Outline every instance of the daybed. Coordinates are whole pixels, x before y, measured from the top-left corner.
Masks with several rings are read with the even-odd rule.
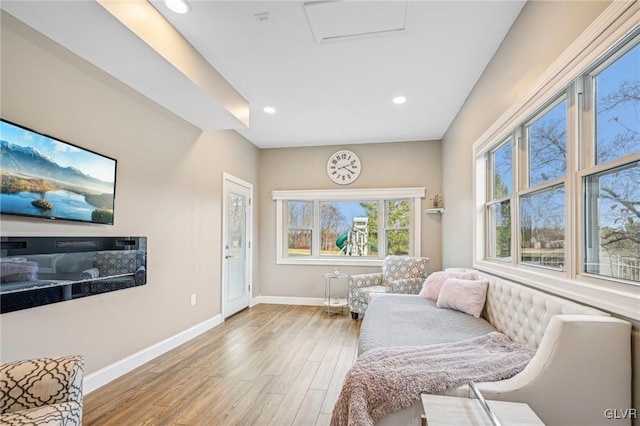
[[[547,425],[582,425],[631,424],[629,419],[607,419],[604,410],[631,406],[631,370],[630,323],[612,317],[601,311],[584,306],[487,274],[479,273],[479,278],[489,281],[486,303],[480,319],[455,310],[438,308],[434,301],[415,295],[373,295],[361,327],[358,355],[376,347],[424,345],[464,340],[496,330],[537,351],[525,369],[511,378],[496,382],[477,383],[486,399],[522,402],[526,402]],[[420,401],[411,406],[379,420],[377,426],[419,425],[423,410]],[[444,391],[446,395],[468,396],[467,385]]]

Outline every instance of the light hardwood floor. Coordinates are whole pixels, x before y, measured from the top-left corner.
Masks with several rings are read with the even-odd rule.
[[[184,425],[197,426],[220,425],[328,425],[346,373],[355,360],[359,330],[361,322],[352,320],[350,315],[327,315],[321,307],[259,304],[228,319],[224,323],[84,397],[84,426],[101,425]]]

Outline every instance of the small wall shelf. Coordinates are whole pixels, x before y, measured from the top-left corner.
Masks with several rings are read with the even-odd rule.
[[[425,210],[425,214],[440,214],[444,212],[446,210],[443,208],[430,208],[432,209],[427,209]]]

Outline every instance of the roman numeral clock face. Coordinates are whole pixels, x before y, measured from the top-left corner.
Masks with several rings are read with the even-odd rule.
[[[333,154],[329,159],[327,163],[327,172],[330,179],[339,184],[349,184],[355,181],[359,176],[361,169],[361,162],[357,155],[350,151],[346,150],[340,150]]]

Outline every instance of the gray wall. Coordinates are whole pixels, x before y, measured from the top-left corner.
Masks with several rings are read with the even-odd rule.
[[[222,172],[226,171],[244,180],[256,183],[260,151],[234,131],[202,132],[143,97],[133,90],[3,13],[1,39],[1,65],[2,117],[118,159],[115,225],[109,226],[2,216],[2,236],[54,236],[139,235],[148,237],[148,283],[144,286],[6,314],[1,317],[1,357],[3,361],[41,356],[75,353],[84,355],[88,374],[215,316],[220,313]],[[197,306],[190,307],[191,293],[197,293]]]
[[[472,245],[459,243],[471,240],[473,215],[472,190],[472,145],[499,117],[509,107],[528,92],[532,84],[560,55],[608,6],[610,2],[558,2],[529,1],[525,6],[443,138],[442,145],[443,171],[443,191],[448,210],[443,217],[443,267],[468,266],[472,264]],[[640,408],[640,323],[633,321],[632,343],[634,352],[633,361],[634,407]]]
[[[336,189],[342,187],[330,181],[326,172],[326,163],[331,154],[340,149],[350,149],[358,155],[363,163],[359,179],[347,188],[416,187],[426,187],[427,197],[422,201],[421,211],[431,206],[429,199],[435,193],[441,193],[440,141],[420,141],[413,142],[295,148],[267,149],[262,151],[260,166],[260,242],[260,257],[261,295],[270,296],[323,297],[322,273],[331,272],[333,268],[326,266],[276,265],[276,238],[275,201],[270,197],[273,190]],[[430,271],[441,270],[441,217],[437,215],[427,215],[422,213],[422,232],[421,249],[422,255],[430,258]],[[380,267],[375,268],[359,267],[339,267],[341,271],[353,274],[379,271]]]
[[[447,206],[447,213],[443,217],[443,234],[447,236],[443,241],[443,263],[444,267],[469,266],[472,262],[472,247],[471,243],[473,211],[472,192],[472,144],[517,100],[526,95],[532,84],[593,21],[608,6],[609,2],[573,1],[530,1],[525,6],[444,136],[442,142],[443,178],[443,191]]]

